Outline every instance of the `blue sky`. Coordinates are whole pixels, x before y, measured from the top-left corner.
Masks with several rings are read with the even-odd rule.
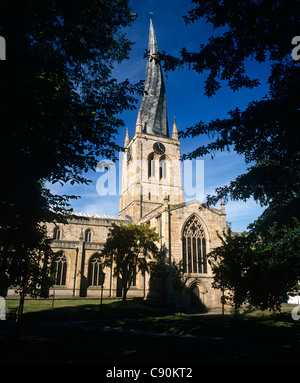
[[[127,38],[135,42],[129,59],[117,66],[114,71],[114,76],[120,80],[128,79],[133,83],[145,78],[146,60],[143,56],[148,45],[149,21],[150,17],[149,12],[154,12],[152,18],[158,44],[158,50],[177,55],[181,48],[185,47],[189,50],[199,50],[199,44],[206,43],[209,37],[213,34],[219,33],[203,20],[186,26],[182,18],[191,7],[189,0],[131,0],[130,5],[133,11],[138,15],[137,20],[131,26],[126,28]],[[224,83],[222,88],[211,98],[207,98],[204,94],[204,83],[206,75],[199,75],[193,71],[187,69],[170,73],[165,76],[169,125],[172,129],[174,115],[180,131],[200,121],[208,122],[214,119],[226,117],[229,110],[238,107],[242,110],[254,99],[261,99],[267,92],[268,65],[262,65],[252,62],[248,62],[246,67],[250,75],[261,80],[261,85],[254,90],[241,90],[234,93]],[[80,199],[72,202],[72,207],[78,212],[114,215],[118,215],[119,205],[119,195],[100,196],[97,192],[97,182],[103,173],[91,171],[86,176],[92,181],[90,185],[66,185],[62,187],[58,184],[52,185],[51,190],[58,194],[70,194],[81,195]],[[213,160],[208,156],[204,157],[204,195],[212,194],[215,188],[227,184],[238,175],[243,173],[247,167],[242,157],[232,152],[217,153]],[[231,201],[226,205],[227,220],[231,225],[233,231],[243,231],[247,229],[248,224],[254,221],[264,210],[251,199],[245,203],[240,201],[235,202]],[[134,136],[137,110],[124,112],[121,117],[126,124],[116,139],[119,144],[123,146],[126,128],[128,127],[130,139]],[[208,141],[206,136],[190,139],[181,139],[181,154],[186,153]],[[119,164],[116,162],[116,174],[119,174]],[[186,200],[196,198],[190,195],[185,196]]]

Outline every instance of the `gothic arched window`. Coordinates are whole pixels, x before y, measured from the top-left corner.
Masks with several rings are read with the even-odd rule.
[[[187,222],[184,228],[183,233],[182,241],[183,251],[183,265],[185,273],[207,273],[206,241],[205,238],[204,231],[199,220],[196,215],[193,215]]]
[[[152,175],[154,178],[155,174],[155,166],[154,153],[151,153],[148,157],[148,177],[149,179]]]
[[[92,286],[100,286],[100,282],[101,282],[100,276],[103,270],[102,266],[102,262],[101,258],[99,254],[96,254],[92,256],[89,262],[88,277],[89,285]]]
[[[53,239],[56,240],[60,240],[61,238],[61,229],[57,226],[56,226],[53,231]]]
[[[53,260],[54,268],[55,281],[55,285],[60,286],[66,285],[67,262],[67,260],[64,254],[61,252],[56,255]]]
[[[91,242],[91,230],[89,229],[88,228],[85,232],[85,242]]]
[[[160,157],[159,166],[159,179],[166,178],[167,174],[167,160],[165,155],[164,155]]]

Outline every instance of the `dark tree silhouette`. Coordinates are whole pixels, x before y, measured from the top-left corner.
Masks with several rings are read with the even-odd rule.
[[[123,111],[134,107],[136,101],[134,94],[141,91],[141,84],[132,84],[127,80],[119,83],[112,75],[113,66],[127,58],[132,44],[122,32],[122,28],[132,23],[135,18],[126,0],[81,0],[67,1],[45,0],[24,0],[17,5],[7,2],[1,5],[0,35],[5,38],[7,47],[7,59],[1,69],[0,81],[2,132],[0,147],[1,168],[0,205],[0,269],[10,275],[10,283],[19,283],[22,276],[29,284],[30,270],[39,270],[37,259],[32,255],[41,251],[50,251],[43,222],[63,219],[69,209],[69,196],[54,196],[45,187],[45,181],[65,183],[87,183],[84,173],[88,170],[96,167],[97,157],[101,155],[112,159],[119,148],[115,143],[115,136],[124,124],[118,115]],[[23,267],[15,266],[21,263]]]
[[[257,257],[265,273],[257,273],[257,278],[262,278],[260,287],[267,286],[267,277],[274,290],[274,300],[266,298],[272,307],[279,294],[272,279],[272,273],[267,270],[273,264],[273,275],[279,276],[283,270],[290,270],[291,280],[295,280],[294,270],[297,270],[296,278],[300,279],[299,266],[300,253],[299,244],[294,235],[299,232],[299,183],[300,179],[299,164],[299,93],[300,81],[299,56],[295,54],[295,36],[299,35],[298,22],[299,2],[295,0],[288,1],[252,0],[231,1],[193,0],[193,7],[184,18],[187,24],[206,20],[220,33],[209,38],[207,44],[200,44],[200,49],[194,53],[183,48],[179,57],[173,57],[163,52],[161,55],[166,71],[186,66],[200,74],[208,73],[204,90],[205,94],[209,97],[213,96],[224,83],[235,92],[244,87],[251,89],[259,84],[259,80],[251,78],[247,73],[245,63],[250,60],[270,64],[270,72],[268,78],[269,92],[260,100],[250,102],[247,108],[242,111],[238,108],[228,111],[228,118],[214,120],[208,123],[201,121],[179,133],[181,137],[197,137],[204,134],[210,137],[210,142],[183,156],[183,158],[194,158],[208,154],[214,156],[217,151],[232,150],[244,156],[248,169],[227,185],[217,188],[214,195],[207,196],[207,204],[215,204],[223,198],[225,202],[229,199],[245,201],[252,197],[265,208],[263,214],[249,226],[251,237],[248,244],[256,243]],[[286,279],[284,295],[291,286]],[[275,253],[281,262],[274,262]],[[264,252],[259,244],[264,245]]]

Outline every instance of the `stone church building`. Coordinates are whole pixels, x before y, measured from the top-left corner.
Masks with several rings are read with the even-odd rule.
[[[189,305],[205,305],[208,309],[220,306],[220,292],[211,288],[212,276],[211,268],[207,261],[207,254],[220,243],[217,233],[221,233],[226,226],[225,206],[222,202],[220,210],[204,206],[199,200],[185,202],[181,174],[180,145],[175,117],[171,132],[168,125],[165,87],[160,62],[156,59],[158,50],[153,25],[150,19],[149,44],[149,55],[146,68],[145,91],[138,114],[134,135],[130,140],[127,129],[124,146],[125,150],[122,167],[122,190],[120,198],[119,216],[76,213],[74,218],[64,225],[48,224],[49,235],[52,239],[52,247],[56,255],[54,259],[56,270],[56,283],[51,289],[50,293],[55,292],[55,297],[100,297],[100,274],[102,270],[101,259],[99,254],[106,240],[108,231],[113,223],[125,225],[130,223],[147,224],[155,228],[159,236],[159,247],[164,249],[167,262],[182,261],[184,269],[188,276],[185,296]],[[138,272],[128,293],[128,297],[148,297],[163,294],[159,283],[151,287],[151,277],[147,272],[144,276]],[[104,297],[120,297],[121,280],[113,275],[113,270],[105,268]]]

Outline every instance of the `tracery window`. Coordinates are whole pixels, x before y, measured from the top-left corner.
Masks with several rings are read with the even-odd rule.
[[[55,285],[60,286],[62,286],[66,284],[67,264],[67,260],[64,254],[61,252],[55,256],[54,261],[53,259],[54,267]]]
[[[91,286],[100,286],[101,279],[100,278],[101,273],[102,275],[103,269],[102,262],[101,258],[99,254],[96,254],[92,256],[89,262],[88,279],[90,287]]]
[[[187,222],[184,228],[183,233],[182,241],[183,251],[183,267],[185,273],[207,273],[206,241],[203,228],[199,220],[196,215],[193,215]]]

